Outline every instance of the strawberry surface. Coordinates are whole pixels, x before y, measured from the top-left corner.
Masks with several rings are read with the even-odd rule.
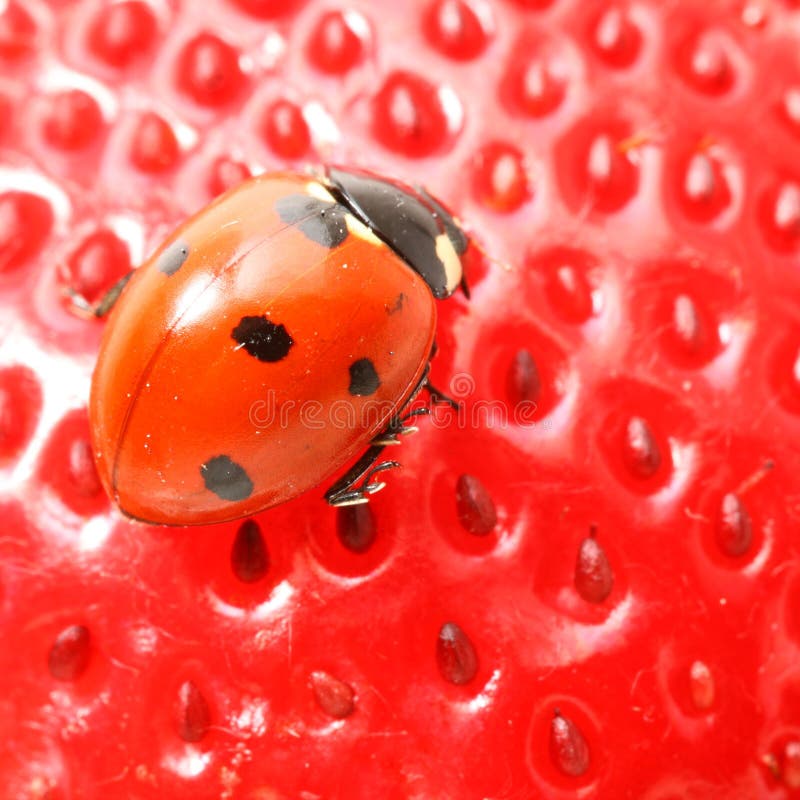
[[[619,0],[436,0],[418,3],[291,0],[9,0],[0,7],[0,495],[4,523],[0,543],[0,786],[12,800],[88,798],[241,798],[245,800],[631,798],[639,800],[776,800],[800,795],[800,11],[797,0]],[[397,449],[404,466],[369,506],[334,511],[315,492],[244,522],[188,529],[155,528],[124,520],[103,493],[93,465],[85,407],[103,322],[79,318],[64,299],[67,286],[94,300],[184,217],[251,173],[330,161],[361,166],[424,185],[456,211],[488,257],[471,261],[472,298],[441,303],[433,382],[463,401],[463,410],[420,421],[420,432]]]

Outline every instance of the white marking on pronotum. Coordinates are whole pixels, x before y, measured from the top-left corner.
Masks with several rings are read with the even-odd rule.
[[[436,237],[436,252],[437,256],[443,265],[445,270],[446,288],[448,294],[452,293],[460,285],[462,278],[462,267],[461,260],[452,243],[449,237],[445,232]]]
[[[308,194],[320,200],[333,203],[335,200],[333,196],[325,185],[318,180],[313,180],[306,183],[305,187]]]
[[[380,246],[384,246],[384,242],[376,236],[370,228],[359,220],[353,215],[349,213],[345,215],[345,219],[349,232],[361,239],[370,243]]]

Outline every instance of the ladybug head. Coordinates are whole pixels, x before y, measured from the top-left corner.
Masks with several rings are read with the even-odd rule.
[[[468,238],[448,211],[422,188],[413,189],[369,173],[346,170],[330,167],[327,171],[329,186],[341,204],[366,225],[424,279],[437,299],[446,299],[460,286],[465,287],[463,272],[462,257],[467,248]]]

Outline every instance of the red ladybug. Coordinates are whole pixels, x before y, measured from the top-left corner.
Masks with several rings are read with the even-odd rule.
[[[108,324],[93,379],[90,406],[92,435],[101,481],[125,514],[145,522],[180,525],[213,523],[239,518],[282,503],[325,481],[362,453],[362,457],[325,495],[331,505],[363,502],[383,485],[372,477],[397,462],[376,463],[381,450],[407,429],[407,405],[424,388],[436,400],[447,400],[426,383],[436,321],[434,298],[445,299],[464,284],[462,262],[468,239],[449,213],[427,193],[363,172],[330,168],[321,177],[284,173],[258,176],[233,189],[182,225],[148,262],[135,271]],[[97,311],[106,311],[118,293],[113,291]]]

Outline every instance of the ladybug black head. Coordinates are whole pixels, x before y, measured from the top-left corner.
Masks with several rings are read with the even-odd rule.
[[[467,237],[453,218],[437,201],[420,188],[412,189],[368,173],[330,168],[326,172],[331,189],[343,205],[385,242],[413,269],[425,280],[436,299],[448,298],[463,282],[462,256],[468,245]]]

